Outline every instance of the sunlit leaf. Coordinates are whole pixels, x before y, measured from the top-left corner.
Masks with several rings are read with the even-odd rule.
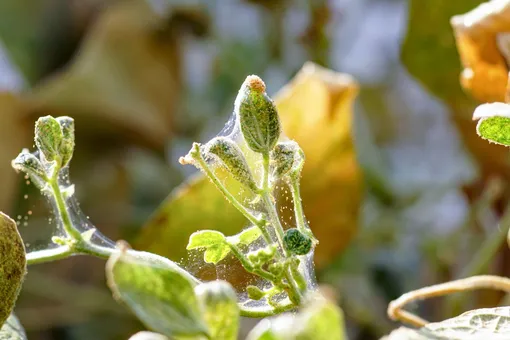
[[[473,340],[482,339],[501,340],[508,339],[510,332],[510,307],[497,307],[499,308],[482,309],[478,309],[467,312],[457,317],[440,322],[428,324],[419,331],[425,335],[430,335],[446,339]]]
[[[210,332],[212,339],[233,340],[237,339],[237,335],[239,326],[240,312],[237,303],[237,297],[236,293],[230,285],[224,281],[214,281],[202,284],[196,287],[195,291],[202,306],[202,311]]]
[[[301,312],[296,315],[290,314],[284,314],[275,318],[262,320],[250,333],[247,338],[249,340],[284,340],[288,339],[305,340],[342,340],[347,339],[345,334],[344,327],[343,315],[340,309],[334,303],[321,300],[315,301]]]
[[[27,340],[26,335],[24,330],[21,324],[15,315],[11,314],[0,329],[0,340]]]
[[[507,340],[510,333],[510,307],[496,307],[498,308],[478,309],[467,312],[457,317],[434,323],[430,323],[418,330],[414,330],[403,327],[396,330],[386,337],[384,337],[380,340],[478,340],[482,339],[499,340]]]
[[[249,245],[255,241],[260,237],[262,236],[262,234],[260,228],[255,226],[253,226],[243,230],[243,231],[236,235],[232,237],[229,237],[229,241],[236,243],[239,243],[245,245]]]
[[[4,323],[12,312],[22,285],[22,282],[26,272],[26,265],[25,250],[23,242],[17,229],[16,223],[8,216],[0,212],[0,249],[2,249],[0,267],[0,326]]]
[[[207,329],[200,314],[200,306],[194,291],[195,283],[172,266],[166,266],[161,262],[143,260],[145,257],[137,257],[136,252],[123,250],[111,256],[107,265],[107,275],[108,283],[116,298],[124,302],[149,329],[167,336],[180,335],[198,335],[207,333]]]
[[[190,239],[186,249],[205,248],[216,245],[220,244],[225,243],[226,240],[224,235],[218,231],[210,230],[204,230],[193,233],[190,237]]]
[[[476,119],[480,119],[477,125],[477,131],[480,136],[481,137],[495,143],[507,146],[510,146],[510,105],[502,103],[493,103],[489,104],[484,104],[479,106],[475,111],[473,118]]]
[[[352,104],[357,92],[357,84],[352,77],[324,69],[312,64],[306,64],[293,80],[274,97],[279,112],[284,133],[289,137],[297,141],[307,155],[302,177],[302,194],[305,213],[314,233],[320,241],[315,253],[315,262],[320,267],[327,263],[347,245],[356,231],[358,214],[362,192],[360,171],[353,148],[352,131]],[[199,228],[215,229],[227,235],[236,235],[249,222],[227,202],[213,185],[201,175],[197,175],[170,195],[143,229],[137,243],[141,247],[176,260],[185,256],[185,245],[190,234]],[[228,186],[234,193],[241,188],[239,184],[229,182]]]

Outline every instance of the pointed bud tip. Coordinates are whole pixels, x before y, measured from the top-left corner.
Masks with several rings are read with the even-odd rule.
[[[264,82],[261,78],[256,75],[250,75],[245,79],[245,84],[251,89],[259,93],[263,93],[266,92],[266,86]]]

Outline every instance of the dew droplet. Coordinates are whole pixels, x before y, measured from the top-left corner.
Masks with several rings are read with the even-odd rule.
[[[26,193],[24,196],[24,199],[28,199],[28,195]]]

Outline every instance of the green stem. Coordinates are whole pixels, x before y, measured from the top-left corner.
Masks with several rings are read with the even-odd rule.
[[[201,169],[205,174],[222,193],[227,200],[231,204],[239,211],[252,223],[260,229],[263,236],[268,245],[272,243],[270,235],[266,227],[267,222],[263,219],[258,219],[252,214],[238,201],[236,197],[231,194],[225,187],[218,178],[211,170],[209,166],[205,161],[202,156],[200,152],[199,146],[200,145],[196,144],[192,156],[195,161],[197,161]]]
[[[51,189],[51,193],[54,199],[57,208],[57,212],[67,237],[64,241],[66,243],[57,248],[32,252],[26,255],[28,265],[48,262],[66,258],[72,255],[79,254],[86,254],[106,259],[116,250],[114,249],[95,245],[85,240],[79,230],[74,227],[61,190],[58,181],[58,171],[55,172],[48,181]]]
[[[295,216],[297,229],[304,233],[308,233],[308,228],[306,227],[300,193],[299,182],[296,178],[292,177],[290,181],[291,194],[293,199]]]
[[[231,250],[241,263],[244,269],[249,272],[257,275],[273,283],[273,284],[277,284],[276,278],[273,274],[259,268],[255,268],[242,251],[234,244],[227,242]]]
[[[73,227],[71,219],[69,213],[65,204],[65,201],[59,186],[58,181],[58,177],[56,174],[50,181],[50,185],[57,208],[58,213],[60,218],[62,222],[63,227],[66,233],[71,239],[76,240],[82,240],[81,234],[78,230]]]
[[[52,249],[48,249],[31,252],[26,254],[27,265],[30,265],[44,263],[62,259],[66,258],[74,254],[74,250],[67,246],[63,246],[56,248]]]
[[[312,238],[313,243],[318,243],[317,239],[316,239],[311,230],[305,223],[305,217],[300,193],[299,176],[290,176],[290,180],[288,182],[291,190],[292,198],[294,206],[294,210],[297,229],[306,235]]]
[[[269,154],[263,154],[263,187],[261,193],[262,199],[264,204],[270,221],[274,228],[279,245],[282,250],[284,258],[289,258],[290,254],[285,248],[283,242],[284,234],[284,230],[280,220],[274,203],[271,197],[268,178],[269,178]],[[288,288],[286,288],[287,293],[291,302],[298,306],[301,302],[302,298],[300,289],[296,286],[296,281],[293,277],[292,273],[288,267],[286,267],[284,276],[288,283]]]

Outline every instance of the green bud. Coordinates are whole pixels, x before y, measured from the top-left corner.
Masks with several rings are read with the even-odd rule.
[[[276,249],[277,248],[273,245],[269,245],[269,246],[252,251],[247,254],[248,259],[254,264],[257,265],[262,265],[273,259],[275,255]]]
[[[257,191],[258,189],[251,171],[243,154],[237,144],[230,139],[225,137],[216,137],[206,144],[204,150],[207,155],[212,154],[219,158],[227,169],[233,176],[238,181],[252,190]]]
[[[252,285],[248,285],[250,286],[247,286],[246,290],[249,298],[253,300],[258,300],[262,299],[265,295],[265,293],[257,287]]]
[[[304,255],[308,254],[312,247],[312,241],[309,237],[305,235],[295,228],[291,228],[286,231],[283,240],[284,246],[286,250],[293,254],[298,255]]]
[[[60,159],[60,146],[63,139],[63,134],[62,129],[58,121],[54,118],[50,116],[46,116],[38,119],[35,125],[35,143],[37,147],[42,154],[44,158],[43,160],[50,162]]]
[[[298,152],[299,148],[298,144],[294,141],[287,142],[281,142],[276,145],[271,153],[272,166],[273,170],[273,176],[277,178],[283,177],[285,175],[291,170],[294,164],[296,158],[296,153]]]
[[[218,280],[198,285],[195,289],[196,296],[200,302],[202,307],[203,316],[206,322],[212,339],[216,339],[233,340],[237,339],[237,335],[239,324],[240,311],[237,302],[237,296],[231,285],[225,281]]]
[[[42,181],[46,178],[46,174],[42,165],[39,159],[32,154],[26,149],[23,149],[21,153],[11,162],[12,167],[16,170],[24,172],[33,178],[37,182]]]
[[[276,107],[274,103],[264,90],[266,90],[264,82],[257,76],[251,75],[246,78],[239,92],[235,102],[235,112],[239,115],[241,130],[246,141],[251,150],[260,153],[268,153],[273,149],[277,142],[280,135],[281,129],[280,123]]]
[[[62,167],[64,167],[68,164],[71,159],[73,155],[75,143],[74,125],[74,121],[72,118],[65,116],[56,118],[62,130],[63,138],[59,148],[59,152],[62,158]]]
[[[277,263],[270,264],[268,267],[268,270],[277,277],[279,277],[282,275],[285,268],[283,264],[279,262],[275,262]]]

